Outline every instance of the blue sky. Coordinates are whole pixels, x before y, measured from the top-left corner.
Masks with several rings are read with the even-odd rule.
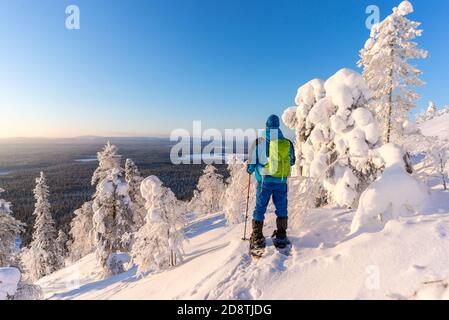
[[[359,50],[369,35],[365,25],[366,7],[371,4],[378,5],[384,18],[399,1],[381,0],[320,0],[316,1],[296,0],[142,0],[119,1],[110,0],[0,0],[0,36],[3,42],[0,57],[0,137],[13,136],[142,135],[167,135],[175,128],[191,128],[193,120],[201,120],[204,128],[257,128],[263,126],[266,117],[272,113],[281,114],[285,108],[292,105],[297,88],[308,80],[318,77],[325,79],[343,67],[355,68]],[[424,35],[418,41],[421,47],[430,51],[429,59],[413,62],[425,73],[422,77],[428,84],[419,90],[423,97],[418,103],[422,109],[430,98],[440,105],[449,105],[449,29],[447,25],[449,0],[413,0],[415,11],[410,17],[423,23]],[[65,29],[65,7],[70,4],[78,5],[81,12],[81,30]]]

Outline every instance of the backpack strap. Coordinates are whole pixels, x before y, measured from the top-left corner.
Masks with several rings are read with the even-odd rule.
[[[285,138],[286,140],[290,142],[291,147],[293,150],[293,162],[296,163],[296,159],[295,148],[293,142],[289,139]]]

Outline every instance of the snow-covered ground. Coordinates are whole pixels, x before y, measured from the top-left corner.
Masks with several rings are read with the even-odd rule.
[[[427,136],[435,136],[439,138],[448,139],[449,137],[449,112],[438,117],[436,117],[430,120],[426,121],[420,125],[420,128],[423,134]]]
[[[219,213],[200,218],[191,222],[186,231],[189,240],[185,247],[186,254],[184,262],[176,267],[160,273],[137,276],[135,266],[124,273],[101,281],[101,273],[93,254],[89,255],[72,265],[38,281],[47,298],[54,299],[449,299],[449,192],[442,190],[441,186],[433,184],[431,193],[424,206],[416,215],[394,219],[387,222],[380,232],[360,232],[350,235],[351,223],[356,210],[328,208],[310,210],[299,228],[291,229],[289,235],[293,245],[291,256],[287,257],[278,253],[272,245],[271,239],[267,238],[268,247],[265,256],[256,262],[247,255],[248,243],[241,240],[244,224],[226,226],[223,214]],[[441,138],[449,137],[448,114],[422,123],[421,129],[424,134]],[[269,237],[274,229],[274,214],[271,208],[264,232]]]
[[[47,298],[56,299],[368,299],[449,298],[449,209],[449,194],[437,190],[430,199],[426,211],[418,216],[389,221],[383,231],[376,233],[367,233],[352,237],[347,237],[354,211],[337,209],[317,209],[308,214],[301,229],[291,231],[293,246],[292,254],[289,258],[276,252],[269,238],[266,256],[254,263],[247,253],[247,243],[242,241],[242,225],[226,228],[223,215],[219,214],[209,216],[193,223],[188,229],[189,242],[186,248],[186,258],[184,263],[170,270],[157,274],[138,277],[134,268],[123,274],[104,280],[99,280],[100,270],[92,254],[73,265],[40,280],[38,284],[42,286]],[[274,225],[273,214],[267,222],[266,235],[270,235]]]

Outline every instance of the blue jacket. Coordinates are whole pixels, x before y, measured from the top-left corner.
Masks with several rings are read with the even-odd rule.
[[[267,128],[264,133],[262,139],[258,138],[249,151],[249,162],[247,170],[249,174],[255,173],[256,178],[259,183],[263,181],[270,182],[287,183],[287,177],[283,178],[268,176],[269,175],[262,176],[261,171],[262,167],[267,164],[267,153],[269,145],[271,138],[271,133],[276,136],[272,138],[276,140],[284,138],[282,131],[278,128]],[[293,144],[291,144],[290,151],[290,163],[292,167],[295,163],[295,153]]]

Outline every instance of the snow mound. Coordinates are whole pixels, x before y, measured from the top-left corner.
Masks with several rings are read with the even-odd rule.
[[[427,200],[428,190],[423,184],[406,172],[404,165],[402,149],[393,144],[387,144],[377,149],[385,164],[385,169],[382,175],[365,190],[361,196],[357,212],[352,222],[351,230],[351,234],[362,232],[373,232],[381,230],[387,221],[403,216],[409,216],[417,214],[424,206]]]
[[[440,139],[449,139],[449,108],[448,111],[440,114],[433,118],[425,121],[420,124],[419,127],[423,135],[433,137],[437,137]],[[447,109],[442,109],[445,111]]]
[[[6,300],[9,296],[14,296],[17,290],[18,284],[21,278],[21,274],[20,271],[16,268],[11,268],[13,267],[9,268],[0,268],[0,300]]]

